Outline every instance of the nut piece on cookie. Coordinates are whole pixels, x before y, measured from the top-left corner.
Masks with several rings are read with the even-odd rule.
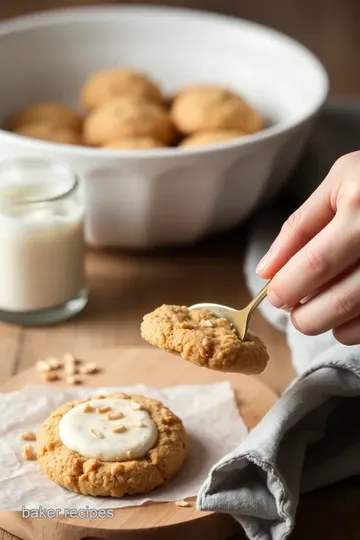
[[[109,68],[96,73],[90,77],[83,87],[81,93],[81,103],[87,109],[92,109],[97,107],[115,97],[127,96],[129,95],[137,97],[141,97],[153,102],[161,104],[164,100],[161,91],[158,86],[145,75],[130,69],[120,68]]]
[[[133,138],[142,137],[149,137],[160,141],[164,144],[170,144],[174,137],[174,129],[170,118],[167,112],[160,105],[132,97],[121,97],[112,99],[90,113],[86,119],[84,125],[84,139],[87,144],[96,146],[98,145],[102,146],[112,141],[129,137]]]
[[[218,318],[206,310],[190,310],[185,306],[163,305],[151,313],[144,316],[141,326],[141,335],[148,343],[170,352],[179,354],[182,358],[202,367],[224,372],[235,372],[249,374],[261,373],[266,367],[268,359],[268,354],[265,346],[259,338],[248,331],[245,341],[241,341],[225,318]],[[211,325],[205,324],[205,321],[209,321]]]
[[[14,133],[31,138],[33,138],[55,143],[75,145],[82,145],[82,141],[79,133],[72,129],[63,127],[55,127],[50,124],[44,123],[34,123],[22,126],[14,130]]]
[[[30,124],[47,124],[55,128],[59,129],[63,128],[75,131],[79,131],[82,126],[82,120],[79,114],[71,108],[56,102],[42,102],[30,106],[13,115],[9,121],[9,128],[12,132]]]
[[[103,145],[103,149],[118,149],[141,150],[145,150],[165,147],[164,143],[151,137],[123,137],[109,142]]]
[[[187,88],[180,92],[174,100],[171,110],[171,116],[176,127],[181,133],[190,134],[202,131],[235,130],[243,131],[248,134],[258,132],[262,127],[262,121],[259,113],[254,109],[238,94],[231,90],[214,85],[198,85],[196,86]]]
[[[179,146],[183,148],[191,148],[207,146],[227,142],[234,139],[242,137],[248,134],[243,131],[237,130],[224,130],[220,131],[207,131],[196,133],[192,135],[187,137],[181,142]]]

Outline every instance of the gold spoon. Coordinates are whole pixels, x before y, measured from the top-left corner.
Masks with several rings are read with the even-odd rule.
[[[270,281],[269,281],[253,300],[242,310],[236,310],[236,309],[221,305],[212,303],[204,303],[196,304],[190,307],[189,310],[199,310],[204,309],[209,311],[217,317],[223,317],[227,319],[231,325],[236,331],[240,339],[244,341],[248,328],[249,323],[252,315],[261,302],[265,299]]]

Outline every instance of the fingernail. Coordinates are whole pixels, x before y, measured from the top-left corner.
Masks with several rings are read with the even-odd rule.
[[[264,257],[263,257],[259,263],[256,268],[256,273],[262,272],[264,270],[268,263],[270,258],[270,254],[268,251]]]
[[[270,303],[275,307],[281,309],[288,309],[288,307],[279,297],[274,290],[270,290],[267,294],[267,297]]]

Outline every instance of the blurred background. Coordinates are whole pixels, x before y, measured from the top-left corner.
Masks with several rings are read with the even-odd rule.
[[[194,8],[233,15],[267,25],[286,33],[297,39],[314,52],[324,64],[330,76],[332,95],[353,95],[360,94],[360,72],[358,58],[360,51],[360,35],[359,31],[360,11],[360,0],[174,0],[161,1],[149,0],[143,2],[128,0],[124,3],[158,4]],[[0,18],[3,19],[37,11],[73,6],[101,4],[102,0],[10,0],[1,0],[0,5]],[[117,0],[106,0],[102,3],[111,4],[122,3]]]

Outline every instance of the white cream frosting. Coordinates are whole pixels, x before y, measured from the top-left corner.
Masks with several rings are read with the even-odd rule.
[[[60,438],[64,445],[71,450],[75,451],[88,458],[96,458],[103,461],[120,461],[139,458],[143,457],[156,442],[158,435],[157,427],[147,411],[141,409],[137,402],[118,398],[104,398],[82,403],[69,410],[62,418],[59,424],[59,432]],[[119,415],[124,417],[114,419],[110,417]],[[100,413],[98,409],[102,409],[106,412]],[[89,412],[83,412],[91,406]]]

